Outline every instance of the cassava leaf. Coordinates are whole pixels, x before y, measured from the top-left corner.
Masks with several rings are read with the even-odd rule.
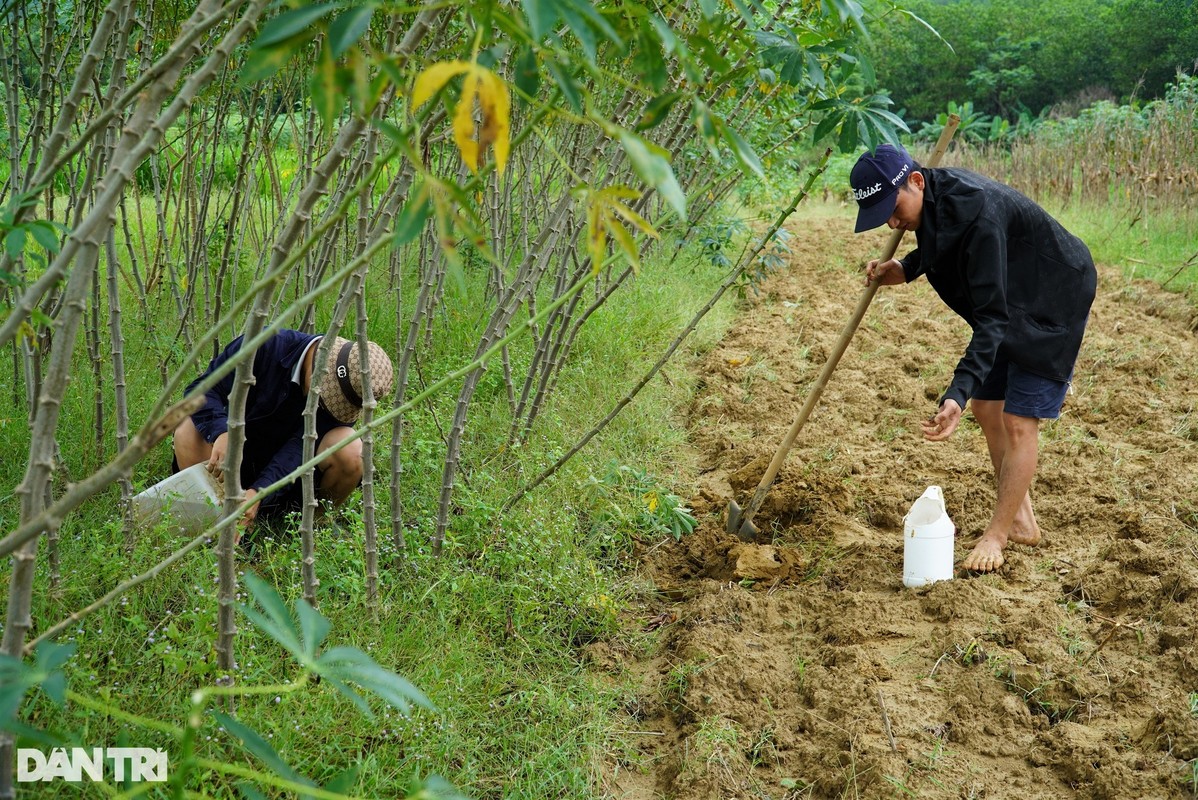
[[[344,105],[345,97],[340,84],[338,68],[332,54],[329,41],[327,39],[321,49],[319,57],[311,76],[309,86],[311,99],[325,128],[332,128],[336,115]]]
[[[268,46],[251,49],[241,70],[238,80],[240,86],[244,87],[271,77],[284,67],[298,51],[308,43],[315,35],[311,32],[303,32],[289,39]]]
[[[374,4],[366,4],[348,9],[337,16],[329,25],[328,39],[334,57],[339,57],[355,44],[368,29],[375,9]]]
[[[623,148],[628,156],[635,172],[650,186],[656,190],[681,219],[686,220],[686,198],[676,178],[664,151],[651,145],[633,132],[619,128],[617,134]]]
[[[275,773],[293,782],[315,787],[314,782],[297,772],[289,765],[284,760],[262,736],[233,717],[218,711],[213,711],[212,714],[217,723],[241,742],[246,751],[261,761]]]
[[[259,34],[252,44],[253,49],[265,48],[279,43],[305,31],[308,27],[330,13],[339,6],[335,2],[311,5],[287,11],[270,20],[263,25]]]
[[[417,76],[412,93],[411,104],[412,109],[417,109],[442,88],[451,79],[456,76],[467,72],[470,68],[470,63],[459,60],[435,63],[424,70]]]
[[[332,627],[327,619],[316,610],[305,600],[301,598],[296,601],[295,606],[296,614],[299,620],[304,651],[310,658],[314,658],[317,650],[324,641]]]
[[[425,185],[421,184],[413,188],[397,218],[394,231],[395,246],[401,246],[415,240],[422,232],[432,212],[432,208]]]
[[[253,624],[277,642],[303,663],[306,657],[301,642],[300,634],[291,615],[273,587],[250,571],[245,576],[245,583],[251,594],[261,607],[261,611],[247,605],[242,605],[241,609]]]

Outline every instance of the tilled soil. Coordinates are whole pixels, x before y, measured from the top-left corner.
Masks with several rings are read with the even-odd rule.
[[[930,416],[968,339],[968,327],[941,303],[926,282],[881,289],[757,517],[763,541],[748,545],[725,532],[724,510],[733,496],[745,505],[863,290],[858,267],[882,251],[887,231],[853,236],[848,215],[818,216],[794,223],[791,262],[743,304],[737,324],[703,360],[689,421],[700,473],[691,503],[701,527],[679,542],[645,542],[641,559],[650,589],[633,625],[653,633],[648,647],[593,644],[594,664],[636,687],[624,709],[632,747],[611,757],[604,776],[611,797],[641,799],[900,797],[941,798],[1193,798],[1198,794],[1198,348],[1193,307],[1184,299],[1100,265],[1100,290],[1062,419],[1043,425],[1034,504],[1045,537],[1038,548],[1011,545],[999,574],[966,575],[919,590],[903,588],[903,516],[929,484],[942,485],[956,532],[958,565],[990,518],[995,484],[980,430],[969,416],[948,443],[927,443],[918,433],[918,419]]]

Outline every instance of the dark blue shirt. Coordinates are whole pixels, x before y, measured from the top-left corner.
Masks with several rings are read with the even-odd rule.
[[[243,482],[253,479],[246,488],[262,489],[290,473],[302,463],[303,410],[307,401],[298,367],[308,345],[320,336],[283,328],[261,346],[255,354],[253,366],[254,382],[249,391],[245,414],[246,443],[244,451]],[[230,372],[206,392],[206,404],[191,417],[202,437],[210,444],[227,431],[228,404],[236,372]],[[204,374],[188,385],[185,394],[240,350],[243,338],[239,336],[213,360]],[[318,441],[330,430],[342,425],[318,404],[316,425]]]

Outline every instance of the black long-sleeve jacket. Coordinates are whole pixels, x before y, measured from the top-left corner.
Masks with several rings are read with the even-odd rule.
[[[918,247],[901,260],[908,283],[924,274],[945,303],[970,324],[974,333],[942,399],[953,399],[963,408],[988,374],[1000,350],[1010,360],[1037,375],[1059,381],[1070,380],[1097,285],[1097,274],[1087,246],[1034,202],[1006,185],[959,168],[920,168],[925,180],[921,222],[916,234]]]

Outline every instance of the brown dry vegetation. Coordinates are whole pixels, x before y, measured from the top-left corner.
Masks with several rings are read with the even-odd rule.
[[[847,216],[824,216],[796,223],[792,263],[743,306],[738,324],[703,360],[689,422],[699,471],[692,502],[701,528],[680,542],[645,542],[641,560],[647,587],[630,629],[655,629],[648,645],[596,643],[588,650],[595,668],[632,685],[625,708],[630,745],[610,757],[605,773],[609,795],[618,798],[797,798],[801,797],[1182,798],[1195,796],[1198,728],[1190,694],[1198,690],[1198,348],[1192,307],[1182,299],[1100,265],[1101,285],[1075,380],[1060,421],[1044,426],[1034,501],[1046,537],[1039,548],[1011,547],[1001,574],[959,578],[917,591],[902,587],[902,516],[928,484],[941,484],[958,531],[957,562],[987,522],[994,487],[980,429],[969,419],[948,443],[926,444],[916,435],[918,418],[931,412],[967,340],[968,330],[923,283],[882,289],[757,518],[771,541],[749,546],[724,532],[723,510],[731,497],[748,498],[862,290],[855,267],[882,250],[883,234],[853,236]]]

